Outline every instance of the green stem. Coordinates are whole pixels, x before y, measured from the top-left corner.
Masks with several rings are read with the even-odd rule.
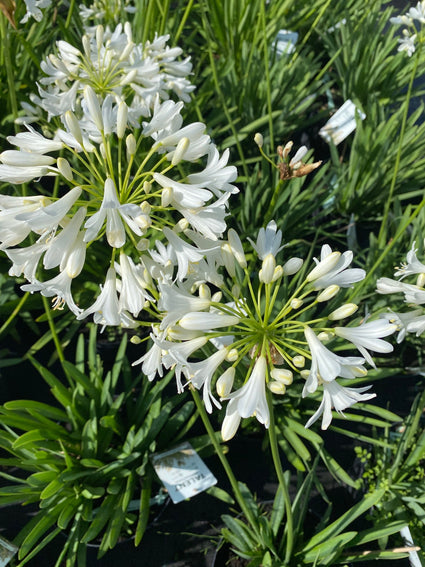
[[[24,296],[21,299],[16,307],[5,322],[0,328],[0,335],[4,332],[13,320],[18,314],[28,298],[30,294],[30,292],[26,292]]]
[[[260,539],[260,535],[257,523],[254,516],[251,511],[247,506],[239,488],[237,480],[218,440],[197,390],[192,387],[190,389],[195,403],[208,435],[225,471],[230,482],[235,497],[244,515],[250,524],[257,537]]]
[[[390,187],[388,196],[385,201],[384,212],[378,237],[378,241],[380,248],[384,248],[387,237],[387,224],[389,212],[395,187],[400,164],[402,150],[410,102],[413,84],[415,78],[419,60],[419,56],[421,49],[416,50],[416,56],[410,79],[406,96],[404,103],[405,104],[399,138],[398,148]]]
[[[263,224],[266,225],[271,221],[275,213],[275,205],[278,197],[281,193],[281,190],[283,185],[283,181],[281,180],[280,179],[275,188],[267,211],[265,215],[264,214],[264,219]]]
[[[70,25],[75,4],[75,0],[71,0],[70,5],[68,11],[67,18],[65,24],[65,29],[68,29]]]
[[[189,0],[182,18],[181,19],[177,32],[174,34],[173,39],[174,44],[177,45],[178,40],[182,32],[188,17],[191,11],[192,7],[194,3],[194,0]]]
[[[6,23],[6,18],[2,15],[0,15],[1,29],[1,33],[3,45],[4,61],[6,69],[8,88],[9,98],[11,106],[12,114],[14,121],[18,115],[18,105],[16,96],[15,83],[15,77],[14,68],[11,57],[8,31]],[[15,131],[16,129],[16,123],[15,125]]]
[[[270,424],[268,430],[270,444],[275,471],[277,475],[280,487],[284,498],[286,513],[286,525],[285,529],[286,533],[286,544],[285,565],[288,565],[292,554],[293,546],[293,538],[294,534],[293,523],[292,506],[287,484],[284,475],[280,458],[277,440],[272,398],[271,392],[267,389],[266,390],[267,399],[270,413]]]
[[[265,2],[260,2],[261,8],[260,10],[261,14],[261,22],[263,34],[263,48],[264,62],[265,80],[267,87],[267,104],[269,124],[270,150],[274,152],[274,134],[272,113],[271,90],[270,80],[269,65],[269,48],[267,40],[266,20],[265,15]]]
[[[46,297],[42,296],[43,305],[49,325],[49,326],[60,362],[65,362],[65,357],[63,353],[63,349],[58,336],[56,330],[55,324],[51,313],[51,309],[48,301]]]

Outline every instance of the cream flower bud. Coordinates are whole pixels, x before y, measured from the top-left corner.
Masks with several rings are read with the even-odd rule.
[[[281,265],[277,265],[273,273],[272,282],[274,282],[281,278],[283,275],[283,268]]]
[[[104,127],[103,118],[101,108],[96,94],[90,85],[86,85],[84,89],[84,98],[86,102],[90,115],[99,131],[103,131]]]
[[[232,277],[234,277],[236,273],[235,268],[235,258],[230,244],[226,242],[226,243],[222,244],[220,249],[221,253],[221,257],[223,261],[225,267],[228,273]]]
[[[298,272],[302,266],[304,261],[303,260],[303,259],[297,257],[293,257],[288,260],[283,266],[283,272],[285,276],[289,276],[294,274]]]
[[[223,441],[228,441],[234,437],[240,425],[241,417],[237,411],[233,413],[225,416],[222,424],[221,433]]]
[[[126,138],[126,143],[127,153],[129,157],[134,156],[136,152],[137,145],[136,140],[133,134],[131,132]]]
[[[107,159],[107,152],[104,144],[102,141],[99,146],[100,153],[102,157],[106,162]]]
[[[141,251],[145,251],[149,249],[150,243],[149,239],[143,238],[139,240],[136,246],[137,250]]]
[[[226,357],[226,361],[231,362],[235,362],[238,358],[239,354],[236,348],[234,348],[229,350],[227,355]]]
[[[301,355],[297,355],[293,357],[292,361],[295,367],[299,368],[303,368],[305,365],[305,357]]]
[[[172,188],[170,187],[164,187],[161,194],[161,206],[165,208],[169,206],[172,200],[173,194]]]
[[[83,47],[86,57],[90,59],[91,57],[91,46],[89,37],[86,35],[85,34],[82,38],[82,43]],[[51,59],[52,57],[50,54],[49,58]]]
[[[233,284],[231,292],[233,297],[235,298],[239,298],[241,291],[241,289],[239,285],[237,284]]]
[[[424,273],[420,273],[422,274],[419,274],[417,280],[416,285],[419,287],[424,287],[425,285],[425,275]]]
[[[235,316],[221,313],[211,312],[191,312],[186,314],[180,319],[179,324],[183,329],[205,331],[213,329],[237,325],[240,319]]]
[[[211,292],[209,286],[205,285],[207,284],[202,283],[199,287],[199,297],[206,299],[211,299]]]
[[[246,268],[247,264],[242,244],[239,236],[234,229],[229,229],[228,234],[228,241],[231,249],[237,261],[242,268]]]
[[[70,132],[74,137],[78,143],[83,147],[83,138],[80,126],[78,121],[73,112],[69,111],[66,111],[64,117],[66,126]]]
[[[141,211],[145,214],[148,215],[151,213],[151,208],[152,208],[150,204],[146,201],[144,201],[140,206]]]
[[[137,345],[142,343],[142,339],[136,335],[134,335],[130,338],[130,342],[133,344]]]
[[[292,309],[296,309],[300,308],[303,304],[303,302],[302,300],[298,298],[294,298],[293,300],[292,298],[290,305]]]
[[[118,106],[117,117],[117,135],[119,139],[123,139],[127,126],[128,108],[125,102],[121,101]]]
[[[305,379],[306,380],[307,380],[310,374],[310,370],[308,369],[304,369],[306,370],[301,370],[300,373],[301,377]]]
[[[276,266],[276,261],[274,255],[270,252],[263,260],[262,264],[262,268],[259,273],[259,278],[263,283],[268,284],[272,282],[273,280],[274,271]]]
[[[267,384],[268,389],[274,394],[281,395],[285,394],[286,390],[286,387],[284,383],[277,381],[272,381]]]
[[[185,231],[186,230],[189,228],[189,224],[186,218],[181,218],[177,223],[174,228],[176,233]]]
[[[326,256],[324,259],[319,262],[307,276],[306,280],[309,282],[313,281],[318,278],[323,276],[336,266],[342,253],[335,251]]]
[[[293,374],[291,370],[283,368],[278,368],[274,367],[270,373],[271,377],[278,382],[282,382],[283,384],[288,385],[292,384],[293,380]]]
[[[340,289],[338,285],[333,284],[324,289],[317,297],[316,300],[318,302],[323,302],[327,301],[331,299],[338,293],[339,289]]]
[[[98,25],[97,27],[96,25],[96,41],[97,49],[99,52],[102,48],[103,41],[104,37],[104,29],[102,25]]]
[[[171,164],[174,166],[181,162],[188,148],[189,148],[190,142],[189,138],[185,137],[184,137],[179,140],[179,141],[175,150],[172,157]]]
[[[211,299],[214,303],[215,302],[219,303],[221,301],[222,297],[222,292],[220,291],[216,291],[218,292],[214,293]]]
[[[64,178],[69,181],[72,181],[73,177],[73,175],[69,162],[65,159],[61,157],[60,156],[57,160],[57,167],[59,171]]]
[[[145,181],[143,184],[143,190],[145,194],[149,194],[152,188],[152,183]]]
[[[264,142],[262,134],[257,132],[254,137],[254,140],[258,147],[261,148],[263,147],[263,144]]]
[[[232,389],[235,373],[235,367],[230,367],[219,377],[216,383],[216,390],[219,397],[223,398],[229,395]]]
[[[326,332],[323,331],[318,334],[317,337],[321,342],[326,341],[328,341],[332,336],[330,333]]]
[[[333,321],[336,320],[342,319],[350,316],[356,312],[358,308],[357,304],[349,303],[343,305],[331,313],[328,317],[328,319]]]

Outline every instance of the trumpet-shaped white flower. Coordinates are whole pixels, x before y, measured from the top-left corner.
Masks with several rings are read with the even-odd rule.
[[[103,287],[101,285],[101,292],[93,305],[79,314],[77,319],[81,320],[92,314],[94,315],[94,321],[96,324],[116,326],[120,325],[122,319],[119,307],[119,302],[116,287],[116,274],[115,269],[109,267]]]
[[[74,278],[65,270],[50,280],[44,282],[40,282],[36,280],[33,283],[20,286],[23,291],[28,291],[32,293],[39,292],[46,297],[56,297],[52,306],[56,309],[62,309],[65,303],[73,313],[79,318],[82,310],[75,304],[71,291],[71,285]]]
[[[381,353],[388,353],[393,351],[393,345],[381,339],[392,334],[396,331],[397,326],[384,319],[378,319],[378,320],[367,322],[357,327],[336,327],[334,330],[336,335],[346,339],[354,344],[368,363],[376,367],[367,349]]]
[[[329,245],[322,245],[320,262],[316,260],[317,264],[316,268],[309,274],[308,281],[314,281],[314,289],[318,290],[326,288],[331,285],[337,285],[344,288],[351,287],[353,283],[360,281],[365,278],[366,272],[362,269],[358,269],[354,268],[346,269],[352,261],[353,255],[352,251],[347,251],[338,256],[333,252]],[[318,277],[315,277],[315,269]],[[323,271],[319,271],[322,266]]]
[[[400,277],[400,280],[404,279],[407,276],[414,274],[418,274],[425,273],[425,265],[420,262],[416,256],[417,248],[415,248],[415,243],[413,243],[412,248],[407,254],[406,258],[408,262],[403,264],[395,273],[395,277]]]
[[[421,308],[410,312],[402,313],[396,313],[391,310],[387,313],[381,315],[381,317],[386,319],[392,324],[396,324],[398,332],[397,337],[397,343],[399,344],[403,341],[406,336],[406,333],[410,331],[409,326],[412,322],[416,327],[417,323],[418,325],[425,324],[425,317]]]
[[[308,377],[303,390],[303,397],[316,391],[320,383],[331,382],[338,376],[345,378],[354,378],[367,373],[363,366],[365,359],[358,357],[344,357],[337,355],[331,351],[324,345],[320,341],[310,327],[306,327],[304,331],[312,357],[312,362]]]
[[[136,235],[141,236],[142,233],[134,219],[139,215],[141,211],[139,206],[134,204],[120,204],[118,198],[114,183],[109,177],[105,180],[104,195],[100,209],[90,218],[85,222],[86,233],[84,238],[85,242],[89,242],[95,239],[103,226],[106,218],[106,234],[109,245],[115,248],[120,248],[125,244],[126,238],[123,220]]]
[[[202,361],[187,364],[184,370],[189,382],[197,389],[199,390],[203,387],[203,399],[205,407],[208,413],[212,413],[212,402],[217,408],[221,409],[221,405],[214,397],[211,390],[211,383],[214,374],[220,365],[225,359],[228,353],[228,350],[224,348],[217,351],[213,354]]]
[[[318,409],[312,417],[308,421],[304,427],[308,428],[323,414],[321,429],[326,431],[332,420],[332,407],[339,413],[343,414],[343,410],[347,409],[357,402],[370,400],[377,395],[373,393],[368,394],[362,393],[368,390],[371,386],[356,388],[346,387],[342,386],[335,381],[323,382],[323,399]]]
[[[252,240],[248,238],[251,244],[256,251],[260,259],[264,260],[270,253],[275,257],[279,251],[284,247],[280,246],[282,239],[282,232],[277,229],[276,221],[270,221],[266,228],[260,228],[255,245]]]
[[[236,432],[241,418],[254,417],[268,429],[270,422],[270,413],[266,396],[266,382],[267,362],[265,356],[259,356],[246,383],[238,390],[228,395],[226,399],[230,400],[226,409],[226,416],[222,428],[222,436],[225,441],[231,439]]]

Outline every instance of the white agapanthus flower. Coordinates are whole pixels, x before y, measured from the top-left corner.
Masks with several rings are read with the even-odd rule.
[[[203,392],[204,403],[208,412],[219,406],[212,393],[214,384],[221,401],[227,403],[222,429],[222,437],[228,441],[238,430],[241,420],[254,417],[267,428],[270,421],[269,395],[282,395],[296,383],[295,374],[302,378],[300,396],[308,397],[323,393],[322,404],[307,423],[308,427],[323,414],[322,427],[327,428],[332,418],[332,409],[341,412],[356,402],[370,400],[375,394],[365,393],[368,388],[346,387],[337,380],[354,380],[367,374],[366,364],[375,365],[368,350],[384,354],[393,350],[393,346],[382,338],[394,333],[398,326],[392,320],[382,319],[366,322],[359,326],[341,326],[341,321],[356,312],[358,305],[344,304],[335,309],[335,299],[341,287],[348,286],[364,277],[364,271],[348,268],[353,256],[352,252],[333,252],[329,246],[322,247],[322,256],[304,278],[298,272],[304,261],[300,258],[290,258],[284,263],[285,269],[279,263],[282,235],[275,222],[270,222],[259,234],[255,241],[249,240],[252,250],[249,256],[243,245],[244,240],[234,229],[230,229],[226,240],[222,242],[213,264],[216,273],[227,272],[228,280],[216,289],[207,280],[195,282],[189,273],[181,278],[169,277],[159,284],[159,299],[157,306],[163,317],[158,329],[164,334],[161,340],[155,339],[153,349],[140,360],[145,369],[152,358],[158,375],[174,367],[179,392],[187,385]],[[333,343],[342,344],[344,349],[359,349],[362,356],[341,356],[332,350]],[[309,359],[311,363],[309,370],[302,370]],[[303,317],[298,317],[297,312],[302,307]],[[148,374],[152,380],[152,366]],[[332,342],[325,346],[323,340]],[[332,306],[326,306],[332,300]]]
[[[38,22],[42,21],[43,15],[42,9],[43,10],[50,7],[52,3],[52,0],[24,0],[26,8],[26,12],[25,16],[21,19],[20,23],[26,23],[31,17]]]

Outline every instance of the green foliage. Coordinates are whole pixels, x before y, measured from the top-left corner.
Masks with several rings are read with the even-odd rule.
[[[8,456],[0,458],[0,464],[9,472],[0,472],[8,483],[0,489],[1,504],[37,503],[40,509],[14,541],[20,546],[19,557],[22,566],[62,530],[67,536],[56,566],[66,560],[68,565],[85,565],[85,550],[88,542],[99,541],[99,558],[116,545],[121,536],[135,536],[135,545],[139,544],[148,523],[152,496],[159,490],[153,482],[153,471],[149,458],[152,453],[170,447],[189,431],[194,422],[194,405],[180,395],[162,401],[163,392],[172,377],[172,373],[156,384],[150,384],[143,375],[133,376],[125,358],[126,338],[124,334],[112,368],[105,374],[100,357],[96,353],[96,327],[92,325],[86,354],[83,334],[79,339],[75,364],[62,362],[68,386],[34,359],[33,363],[49,386],[59,406],[28,400],[9,401],[0,407],[0,446]]]

